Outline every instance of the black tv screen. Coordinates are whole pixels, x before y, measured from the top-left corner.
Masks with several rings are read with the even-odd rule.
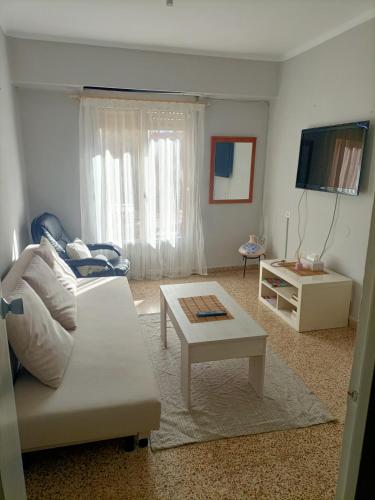
[[[296,183],[296,187],[300,188],[353,195],[357,195],[359,190],[359,183],[366,137],[369,126],[369,121],[362,121],[338,125],[307,129],[302,130]]]

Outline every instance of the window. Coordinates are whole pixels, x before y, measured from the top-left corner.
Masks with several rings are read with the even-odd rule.
[[[87,239],[96,239],[100,241],[112,241],[122,247],[127,257],[131,260],[133,277],[142,278],[174,277],[206,272],[198,187],[198,174],[202,156],[204,107],[200,104],[166,103],[94,99],[82,99],[80,123],[81,161],[81,197],[83,236]]]

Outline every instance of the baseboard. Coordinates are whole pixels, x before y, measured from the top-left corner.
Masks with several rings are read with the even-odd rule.
[[[241,267],[243,266],[219,266],[215,267],[208,267],[207,269],[208,273],[214,272],[225,271],[231,271],[231,270],[235,271],[243,268]]]

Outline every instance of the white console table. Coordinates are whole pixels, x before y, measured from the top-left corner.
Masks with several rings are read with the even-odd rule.
[[[271,264],[276,260],[266,260],[261,262],[259,284],[259,300],[281,318],[287,322],[291,327],[300,332],[341,327],[345,327],[348,323],[352,286],[352,280],[342,275],[326,269],[327,274],[308,276],[301,276],[286,267],[279,267]],[[279,278],[287,282],[287,286],[279,287],[272,286],[266,278]]]

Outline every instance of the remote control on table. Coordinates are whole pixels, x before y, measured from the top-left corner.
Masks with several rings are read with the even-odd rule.
[[[219,316],[223,316],[227,315],[227,313],[226,311],[222,311],[218,310],[216,311],[198,311],[196,314],[197,317],[208,317]]]

